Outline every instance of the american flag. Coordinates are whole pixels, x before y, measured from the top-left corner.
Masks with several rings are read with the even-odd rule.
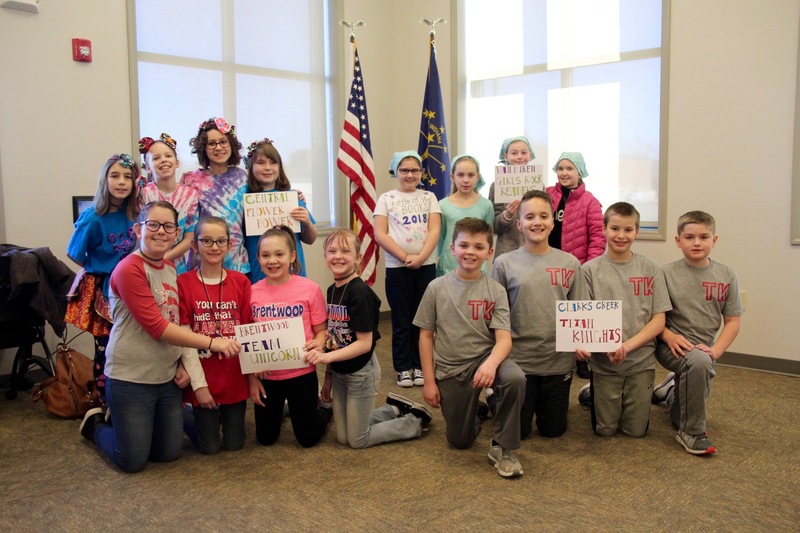
[[[362,243],[361,251],[363,255],[360,267],[361,275],[368,285],[372,286],[376,279],[377,264],[379,259],[379,247],[374,237],[373,216],[376,201],[375,176],[368,122],[368,118],[363,76],[356,43],[353,39],[354,59],[353,78],[344,121],[336,166],[351,180],[351,197],[350,202],[353,218],[353,229],[358,235]]]

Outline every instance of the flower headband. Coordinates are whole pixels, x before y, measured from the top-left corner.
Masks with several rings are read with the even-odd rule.
[[[257,149],[261,144],[268,144],[273,145],[273,141],[268,138],[264,138],[261,140],[252,142],[247,149],[247,154],[245,160],[245,166],[249,160],[254,156]]]
[[[224,118],[218,117],[220,118],[212,118],[207,120],[202,123],[199,128],[201,131],[209,129],[212,127],[216,128],[220,133],[226,134],[229,132],[235,136],[235,126],[229,125]]]
[[[132,158],[129,154],[123,153],[122,153],[109,157],[108,161],[113,161],[117,162],[122,166],[127,169],[131,169],[136,166],[136,165]]]
[[[144,137],[139,140],[138,147],[140,154],[146,155],[153,144],[158,141],[150,137]],[[159,140],[164,143],[168,146],[174,151],[176,150],[177,143],[170,135],[166,133],[161,133]]]

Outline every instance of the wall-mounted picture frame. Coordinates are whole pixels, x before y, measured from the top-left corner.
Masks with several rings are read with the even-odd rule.
[[[79,216],[82,212],[88,208],[92,207],[94,199],[94,196],[72,196],[73,223],[76,222]]]

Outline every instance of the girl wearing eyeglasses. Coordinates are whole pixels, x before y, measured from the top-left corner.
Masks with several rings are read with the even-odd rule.
[[[101,409],[97,408],[88,411],[80,427],[81,434],[96,444],[106,456],[124,472],[136,472],[144,469],[148,461],[165,462],[176,460],[180,456],[183,432],[182,386],[187,385],[190,375],[196,383],[204,378],[199,363],[188,351],[181,366],[182,347],[208,350],[231,357],[239,352],[240,346],[235,340],[197,333],[179,326],[179,309],[176,274],[173,264],[163,258],[173,245],[178,233],[177,213],[170,203],[159,201],[145,205],[134,230],[140,244],[138,249],[120,262],[111,275],[110,294],[113,322],[108,346],[106,370],[108,378],[106,385],[112,425],[106,422]]]
[[[135,238],[133,227],[139,208],[136,198],[139,169],[130,155],[122,153],[110,157],[100,170],[93,207],[82,212],[75,223],[75,229],[67,249],[67,256],[81,268],[69,293],[65,321],[93,335],[95,348],[93,370],[96,387],[100,395],[101,402],[105,403],[105,353],[111,329],[111,315],[108,297],[109,276],[119,262],[134,250]]]
[[[200,258],[200,267],[178,276],[178,289],[180,305],[180,324],[194,332],[212,337],[235,338],[235,325],[252,322],[250,307],[251,284],[245,274],[223,268],[223,261],[230,247],[230,234],[226,222],[218,217],[209,217],[201,220],[196,227],[196,236],[191,246]],[[184,422],[186,433],[200,453],[213,454],[221,449],[238,450],[244,445],[246,401],[249,395],[248,378],[242,374],[238,357],[229,357],[203,348],[198,353],[205,381],[196,382],[192,378],[191,387],[185,389],[184,400],[193,405],[193,417],[187,416]]]
[[[200,196],[196,190],[177,181],[177,174],[180,164],[176,150],[176,142],[169,134],[163,133],[159,138],[144,137],[139,140],[139,151],[143,159],[143,165],[149,176],[149,182],[142,189],[139,199],[139,205],[143,206],[152,201],[169,201],[178,211],[179,233],[173,248],[165,255],[165,259],[172,261],[179,275],[187,271],[187,254],[194,236],[198,213]]]
[[[224,219],[230,228],[231,238],[231,248],[223,263],[225,268],[245,273],[249,272],[250,266],[244,244],[243,232],[244,216],[243,198],[246,188],[247,173],[238,166],[241,161],[240,151],[243,146],[236,136],[235,127],[229,124],[221,117],[217,118],[212,117],[200,124],[197,135],[189,141],[193,153],[196,154],[201,168],[182,176],[181,182],[195,189],[200,195],[198,217],[203,218],[209,216],[216,216]],[[196,268],[200,262],[199,256],[190,251],[189,268]]]
[[[441,209],[433,192],[416,189],[422,178],[422,158],[414,151],[395,153],[390,164],[389,174],[397,179],[397,189],[380,195],[374,211],[375,239],[386,252],[386,296],[392,311],[392,349],[394,369],[397,373],[397,385],[401,387],[424,386],[424,380],[420,362],[419,345],[419,328],[413,325],[413,319],[426,288],[436,275],[437,249],[441,225]]]

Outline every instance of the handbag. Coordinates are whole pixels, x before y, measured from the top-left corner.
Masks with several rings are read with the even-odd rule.
[[[57,348],[55,376],[49,378],[34,387],[31,393],[32,402],[36,403],[41,399],[50,413],[61,418],[70,419],[81,419],[89,409],[100,406],[100,397],[95,385],[93,374],[93,361],[81,353],[71,348],[65,343],[60,343]]]

